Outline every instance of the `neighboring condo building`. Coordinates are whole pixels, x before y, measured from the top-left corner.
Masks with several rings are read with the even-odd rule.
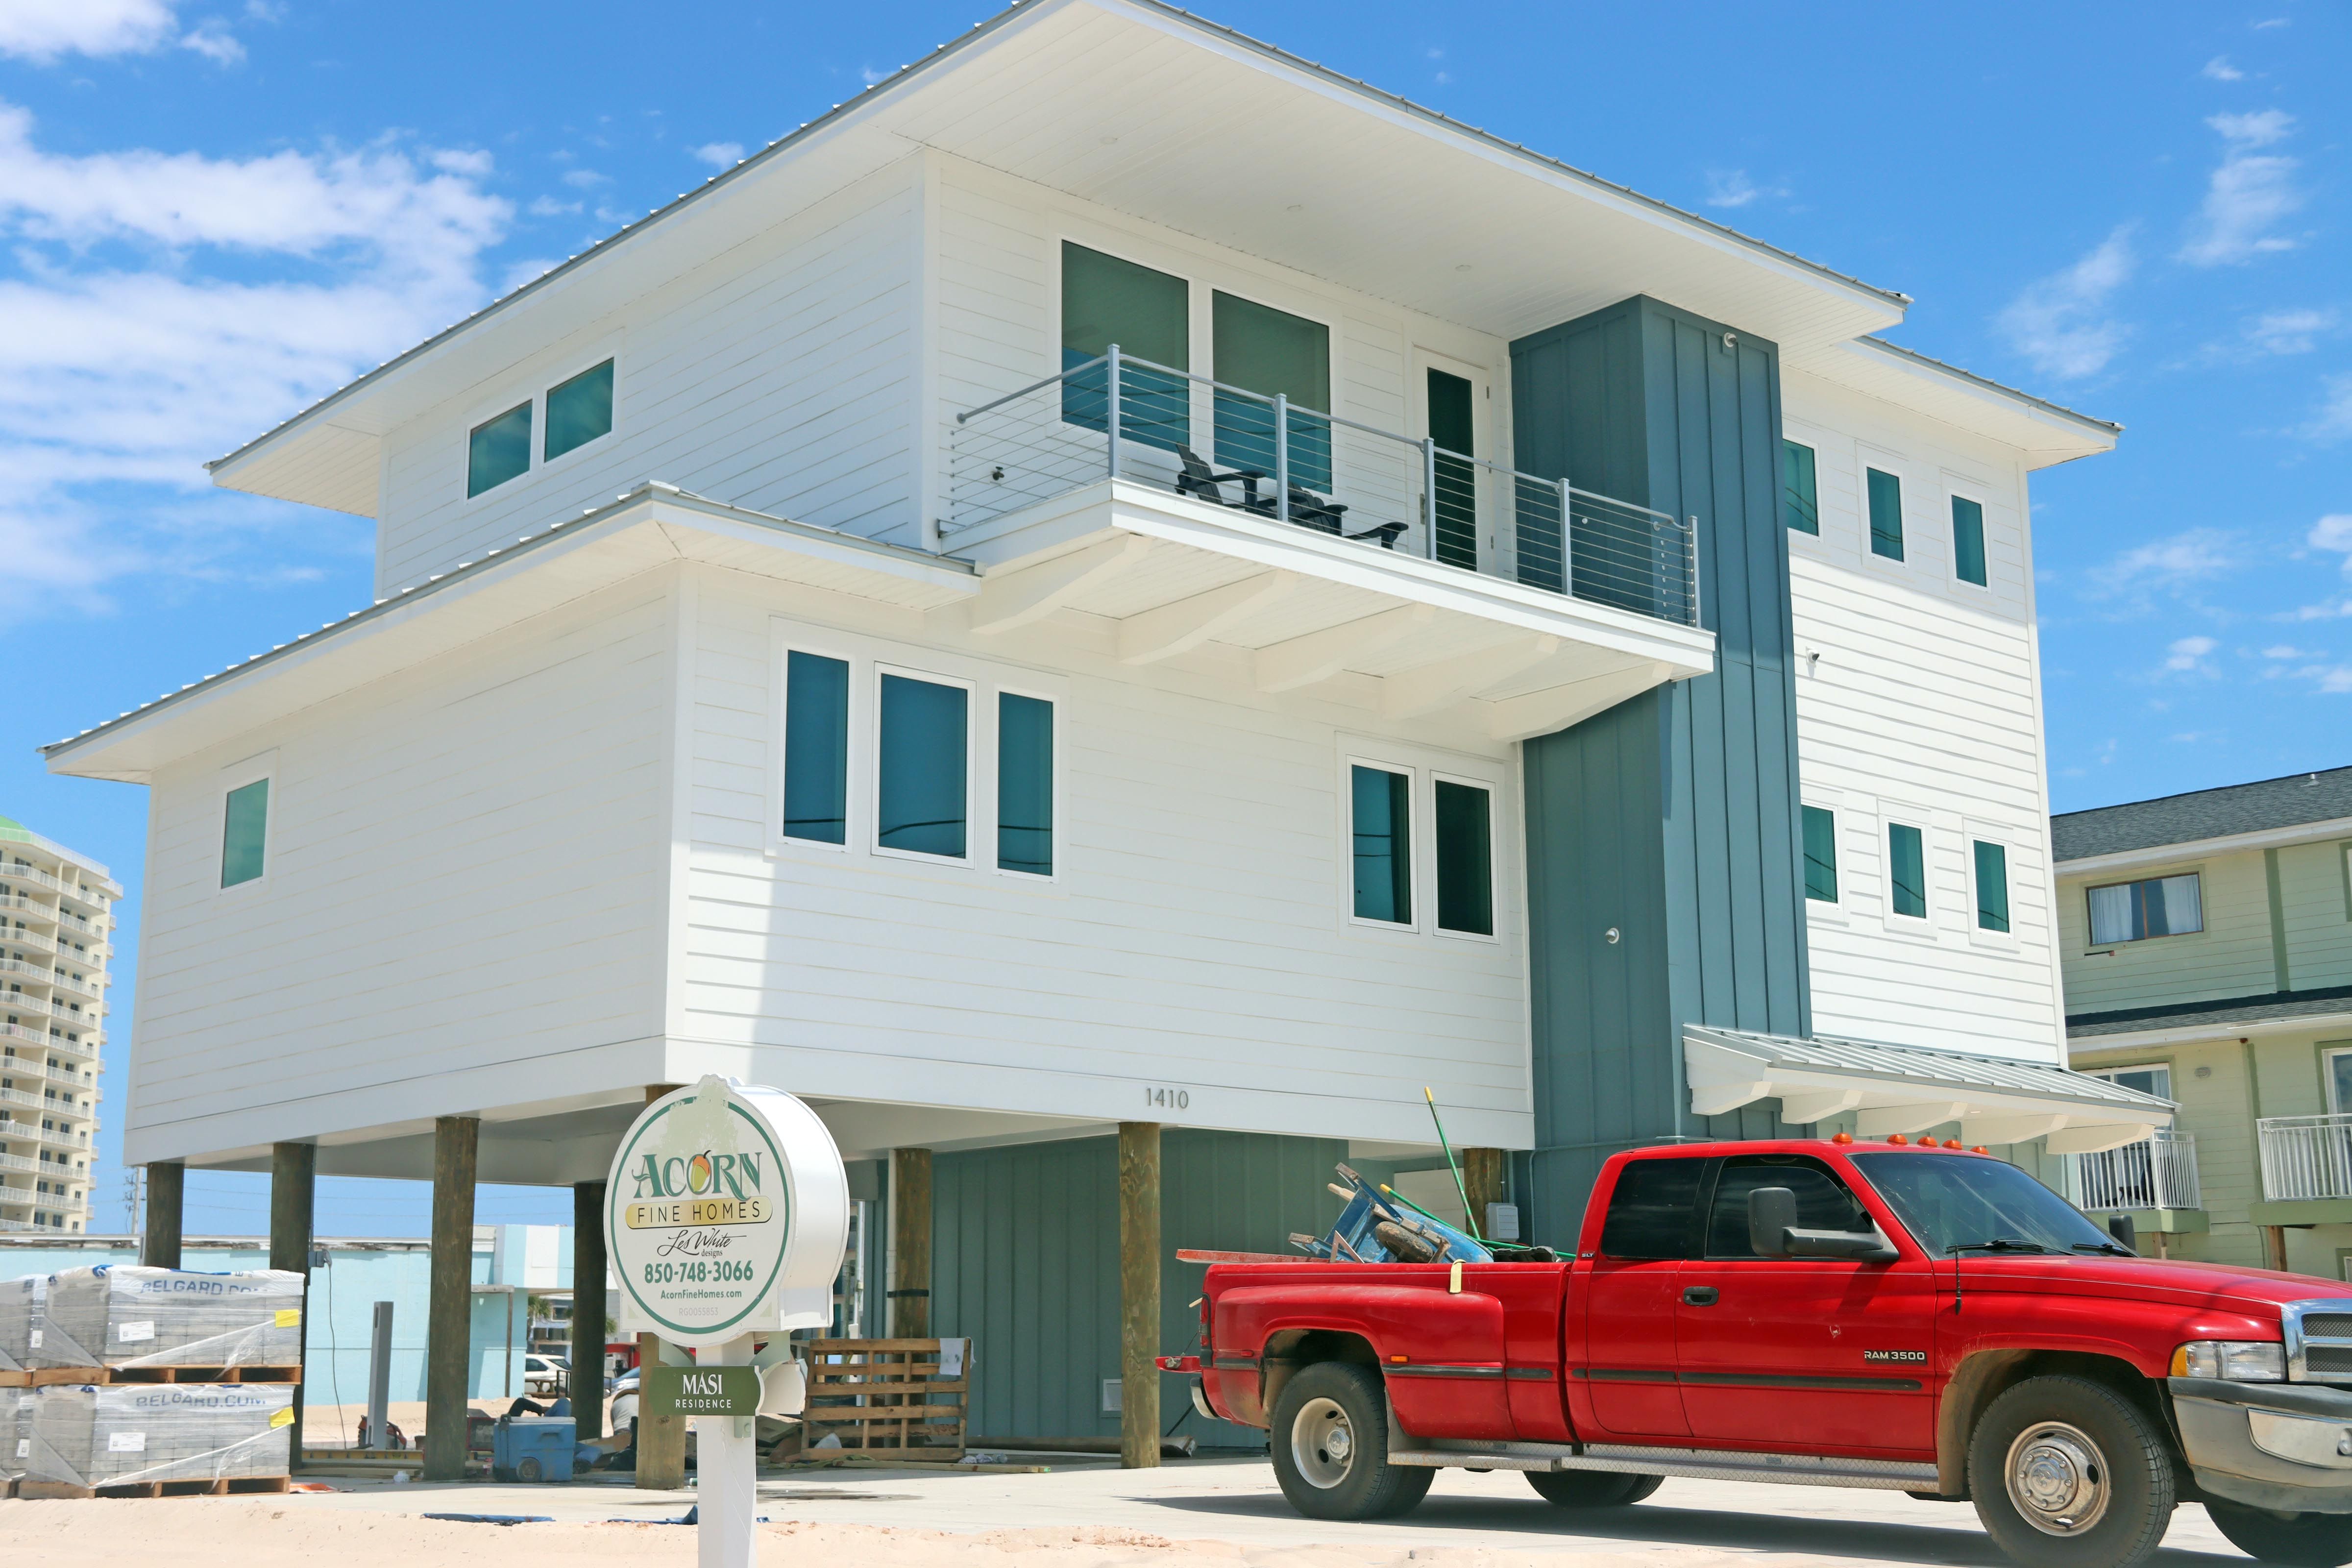
[[[0,976],[5,976],[5,1023],[0,1025],[0,1231],[85,1231],[90,1205],[91,1164],[98,1127],[99,1083],[114,908],[123,893],[103,865],[0,816]]]
[[[2074,1161],[2074,1195],[2087,1209],[2133,1213],[2144,1240],[2174,1255],[2352,1279],[2352,766],[2062,815],[2053,819],[2071,1057],[2075,1068],[2179,1102],[2178,1125],[2144,1142]]]
[[[1147,0],[1032,0],[215,464],[216,483],[374,519],[377,600],[349,617],[48,750],[53,770],[151,786],[141,1039],[125,1131],[131,1163],[409,1177],[444,1169],[510,1183],[597,1184],[647,1088],[728,1073],[807,1097],[856,1165],[902,1318],[978,1341],[980,1429],[1066,1436],[1118,1423],[1121,1144],[1171,1247],[1274,1247],[1329,1220],[1332,1163],[1397,1176],[1439,1164],[1424,1086],[1475,1162],[1477,1199],[1517,1203],[1535,1239],[1563,1242],[1607,1153],[1661,1136],[1936,1135],[2034,1164],[2134,1142],[2171,1121],[2167,1101],[2064,1070],[2032,600],[2030,475],[2113,448],[2117,428],[1884,342],[1909,301]],[[1163,1344],[1190,1342],[1196,1281],[1164,1258]]]

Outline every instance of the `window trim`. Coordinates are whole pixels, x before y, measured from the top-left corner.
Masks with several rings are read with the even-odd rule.
[[[1357,752],[1345,752],[1341,757],[1339,832],[1343,849],[1341,887],[1346,921],[1360,929],[1407,935],[1424,934],[1425,917],[1429,914],[1423,864],[1429,837],[1419,819],[1423,816],[1422,780],[1427,767],[1395,762]],[[1360,767],[1406,778],[1408,849],[1407,863],[1408,894],[1413,918],[1402,922],[1370,919],[1357,913],[1354,893],[1355,840],[1353,769]],[[1429,854],[1433,858],[1433,845],[1429,845]]]
[[[926,668],[878,658],[872,660],[871,699],[868,710],[871,755],[867,847],[877,857],[928,865],[977,868],[975,823],[983,814],[992,818],[992,789],[988,802],[982,801],[978,778],[982,735],[976,710],[982,683],[971,678],[941,674]],[[881,842],[881,707],[886,674],[963,690],[966,713],[964,772],[965,854],[960,858],[886,847]]]
[[[1821,910],[1844,912],[1843,871],[1839,855],[1839,812],[1837,807],[1800,799],[1798,844],[1800,879],[1809,914],[1818,906]],[[1814,899],[1810,890],[1810,858],[1805,843],[1804,813],[1809,810],[1821,812],[1829,817],[1832,858],[1832,897],[1827,900]]]
[[[2323,1102],[2329,1106],[2329,1114],[2346,1114],[2345,1108],[2337,1103],[2334,1062],[2336,1058],[2352,1057],[2352,1043],[2334,1041],[2316,1042],[2322,1078]]]
[[[601,452],[623,432],[624,349],[618,338],[610,336],[596,347],[556,363],[556,370],[505,378],[502,394],[479,399],[461,423],[457,437],[458,450],[457,485],[463,508],[469,510],[486,504],[494,496],[513,494],[512,486],[526,484],[543,472],[567,467],[583,455]],[[547,397],[551,391],[608,361],[614,364],[613,424],[606,432],[550,459],[543,456],[546,432]],[[527,403],[531,409],[532,424],[527,467],[509,479],[470,495],[470,444],[472,432],[482,425]],[[517,391],[519,385],[533,388],[527,393]]]
[[[1428,802],[1431,901],[1430,928],[1433,935],[1445,940],[1495,945],[1502,942],[1503,906],[1500,864],[1502,855],[1499,802],[1500,789],[1495,782],[1433,766],[1426,770],[1429,777]],[[1481,790],[1487,797],[1487,890],[1490,923],[1496,928],[1490,934],[1462,931],[1443,925],[1436,894],[1439,883],[1439,845],[1435,805],[1435,785],[1441,782]]]
[[[2167,1089],[2170,1088],[2176,1065],[2169,1059],[2152,1061],[2141,1061],[2112,1066],[2103,1066],[2079,1069],[2087,1076],[2116,1082],[2118,1074],[2160,1070],[2167,1074]],[[2173,1098],[2168,1092],[2164,1098]]]
[[[986,709],[987,796],[985,806],[989,839],[988,868],[993,874],[1034,886],[1052,886],[1061,882],[1066,864],[1065,762],[1066,751],[1065,701],[1053,691],[1010,681],[997,681],[985,686],[989,700],[980,705]],[[1043,874],[1001,866],[1002,811],[999,797],[1003,759],[1000,699],[1006,694],[1045,702],[1052,711],[1048,777],[1050,793],[1053,870]]]
[[[277,839],[282,797],[278,784],[278,752],[274,749],[221,770],[215,776],[213,792],[215,805],[212,820],[218,826],[212,839],[211,890],[215,897],[236,898],[268,887],[278,860]],[[236,790],[264,780],[269,784],[268,797],[265,810],[262,840],[262,871],[255,877],[234,884],[222,885],[224,864],[228,796]]]
[[[1798,440],[1784,428],[1782,441],[1781,521],[1784,532],[1801,535],[1818,541],[1823,537],[1821,496],[1821,447],[1817,441]],[[1789,497],[1786,472],[1789,447],[1801,447],[1811,456],[1813,485],[1812,505],[1813,527],[1810,530],[1796,527],[1789,522]]]
[[[874,661],[861,658],[838,646],[791,636],[776,637],[772,661],[773,761],[770,772],[767,837],[772,851],[780,847],[791,850],[847,856],[856,848],[864,826],[854,818],[861,798],[861,717],[865,700],[859,687],[862,668]],[[845,816],[843,840],[838,844],[791,836],[784,832],[785,787],[788,775],[787,757],[790,657],[793,652],[843,662],[847,668],[848,731],[845,742],[844,805]]]
[[[580,454],[598,448],[619,434],[621,400],[621,369],[618,352],[601,354],[568,373],[548,376],[546,384],[536,396],[540,406],[539,426],[533,447],[534,470],[564,466]],[[547,402],[552,392],[608,363],[613,366],[611,423],[605,431],[550,458],[543,454],[550,428],[547,415]]]

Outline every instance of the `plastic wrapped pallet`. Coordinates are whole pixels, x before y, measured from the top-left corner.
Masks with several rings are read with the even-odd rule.
[[[38,1310],[38,1344],[28,1347],[27,1367],[290,1366],[302,1360],[303,1276],[278,1270],[203,1273],[131,1265],[109,1265],[59,1272],[48,1279],[46,1303]]]
[[[18,1411],[20,1405],[29,1406],[33,1399],[28,1391],[13,1388],[0,1388],[0,1478],[12,1478],[23,1472],[23,1465],[19,1451]]]
[[[0,1283],[0,1371],[18,1371],[27,1366],[33,1331],[39,1321],[47,1279],[47,1275],[29,1275]]]
[[[105,1385],[51,1385],[36,1390],[30,1410],[19,1410],[17,1445],[25,1480],[89,1488],[143,1482],[203,1481],[288,1475],[290,1468],[292,1384],[136,1384]]]

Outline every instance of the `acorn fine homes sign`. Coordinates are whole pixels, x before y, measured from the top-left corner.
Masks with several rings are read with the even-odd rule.
[[[687,1346],[715,1345],[756,1331],[823,1325],[831,1320],[831,1286],[843,1258],[849,1211],[845,1171],[829,1132],[804,1103],[781,1091],[709,1076],[647,1106],[622,1140],[607,1181],[604,1225],[610,1265],[619,1285],[622,1326]]]

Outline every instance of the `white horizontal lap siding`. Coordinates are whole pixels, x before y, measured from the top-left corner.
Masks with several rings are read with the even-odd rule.
[[[911,159],[787,216],[756,239],[717,256],[530,359],[499,382],[482,384],[404,426],[386,439],[386,489],[379,529],[379,594],[395,590],[602,502],[642,479],[657,479],[733,504],[901,542],[919,542],[911,389],[917,361],[917,218]],[[467,434],[474,425],[610,356],[616,359],[614,434],[469,500],[465,495]],[[544,438],[543,416],[533,427],[534,455]]]
[[[686,1034],[698,1039],[828,1054],[827,1093],[909,1103],[959,1103],[939,1087],[961,1068],[1007,1069],[1097,1092],[1102,1079],[1219,1090],[1232,1125],[1298,1131],[1298,1109],[1348,1098],[1417,1105],[1424,1083],[1447,1105],[1525,1116],[1528,1105],[1513,793],[1497,793],[1502,943],[1385,939],[1345,921],[1339,729],[1193,690],[1073,650],[1044,670],[988,640],[923,632],[905,618],[835,607],[831,626],[773,620],[782,601],[709,578],[701,591],[689,781],[694,837],[684,990]],[[1062,771],[1055,811],[1057,880],[1048,884],[994,873],[989,752],[972,806],[976,868],[937,867],[871,855],[866,795],[855,784],[848,853],[772,844],[770,748],[776,732],[773,637],[860,658],[860,704],[869,648],[896,664],[1028,688],[1054,681]],[[1483,764],[1509,776],[1499,747]]]
[[[1815,448],[1822,534],[1790,533],[1801,777],[1805,802],[1836,813],[1840,902],[1808,904],[1813,1024],[1819,1032],[2044,1060],[2062,1059],[2057,935],[2049,890],[2050,864],[2022,466],[2015,454],[1933,423],[1792,374],[1786,391],[1788,436]],[[1886,830],[1893,822],[1920,827],[1925,837],[1928,915],[1924,923],[1892,917]],[[1906,561],[1871,557],[1863,469],[1884,467],[1904,481]],[[2006,849],[2011,931],[2006,937],[1977,929],[1972,847],[1981,837]],[[1988,584],[1981,588],[1955,579],[1949,497],[1958,490],[1984,505]]]
[[[278,1138],[331,1131],[310,1102],[341,1095],[333,1126],[369,1125],[365,1090],[385,1107],[444,1073],[504,1066],[517,1101],[586,1088],[565,1054],[658,1035],[666,840],[662,738],[672,691],[665,603],[646,585],[624,584],[282,721],[170,770],[153,786],[154,839],[140,977],[139,1048],[131,1060],[131,1129],[281,1106]],[[224,782],[255,756],[272,757],[266,876],[257,883],[219,889]]]

